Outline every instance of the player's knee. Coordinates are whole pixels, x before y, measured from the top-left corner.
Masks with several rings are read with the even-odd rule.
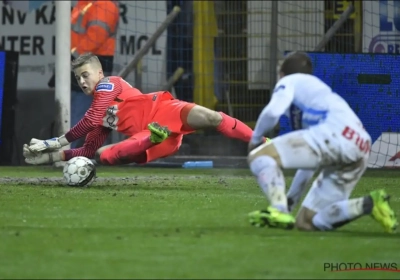
[[[118,150],[113,147],[103,147],[97,151],[96,154],[96,158],[95,156],[96,161],[103,165],[113,165],[122,164]]]
[[[280,156],[277,151],[273,143],[265,143],[260,146],[255,149],[254,149],[249,153],[247,158],[248,164],[249,164],[257,158],[262,156],[266,156],[272,158],[279,167],[282,167]]]
[[[262,155],[263,156],[258,156],[253,159],[252,158],[249,162],[250,169],[255,176],[258,176],[261,172],[262,171],[266,169],[276,169],[278,166],[276,161],[271,157]]]
[[[105,146],[104,146],[98,149],[95,153],[94,158],[98,164],[109,165],[111,165],[110,161],[109,163],[110,153],[110,148],[115,145],[113,144]],[[107,151],[109,152],[106,152]]]
[[[114,151],[110,148],[106,148],[104,149],[100,149],[96,151],[95,158],[96,162],[102,165],[116,165],[116,159]]]

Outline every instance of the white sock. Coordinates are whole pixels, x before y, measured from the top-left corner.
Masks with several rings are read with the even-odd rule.
[[[313,170],[304,170],[298,169],[294,177],[288,192],[287,195],[288,200],[292,200],[292,204],[289,205],[289,211],[292,211],[296,206],[299,202],[301,197],[306,189],[306,187],[310,181],[313,176],[315,171]]]
[[[331,230],[339,227],[364,215],[368,214],[372,211],[373,203],[372,199],[369,195],[364,197],[358,198],[336,202],[326,207],[315,215],[312,221],[315,227],[323,231],[326,230]]]
[[[272,206],[278,209],[279,211],[287,213],[288,211],[287,202],[287,198],[285,194],[285,181],[284,176],[282,170],[278,166],[276,162],[272,157],[268,156],[259,156],[250,163],[250,168],[253,173],[257,178],[258,183],[261,188],[267,197]]]

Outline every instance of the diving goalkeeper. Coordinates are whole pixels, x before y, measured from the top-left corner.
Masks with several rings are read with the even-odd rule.
[[[95,158],[98,163],[106,165],[115,165],[131,163],[144,164],[173,154],[178,151],[183,139],[183,135],[192,133],[199,129],[214,128],[225,136],[249,142],[252,135],[252,129],[240,121],[221,112],[217,112],[201,106],[176,99],[167,91],[162,91],[144,94],[120,77],[114,76],[105,77],[101,65],[97,56],[90,54],[83,54],[72,62],[72,69],[79,84],[85,94],[93,96],[92,104],[82,119],[72,128],[62,136],[46,140],[32,139],[30,145],[24,144],[23,151],[26,163],[36,165],[65,161],[78,156],[83,156],[91,159]],[[118,143],[102,147],[103,143],[113,129],[129,137],[125,140]],[[75,149],[63,150],[59,149],[86,135],[84,147]]]

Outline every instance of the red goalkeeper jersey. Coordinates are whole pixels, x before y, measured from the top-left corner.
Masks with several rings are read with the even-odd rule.
[[[97,150],[105,141],[111,130],[115,130],[129,136],[146,129],[148,124],[154,115],[158,104],[163,100],[169,100],[174,98],[169,92],[162,91],[148,94],[144,94],[132,86],[122,78],[115,76],[102,78],[96,86],[92,103],[85,115],[78,123],[65,134],[67,141],[72,142],[86,135],[86,140],[83,147],[64,151],[65,155],[65,160],[78,156],[82,156],[92,158]]]

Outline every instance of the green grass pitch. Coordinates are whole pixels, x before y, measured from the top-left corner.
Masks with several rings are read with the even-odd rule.
[[[311,278],[328,279],[400,279],[400,273],[377,271],[332,272],[324,271],[324,263],[371,263],[396,263],[400,270],[400,234],[383,234],[380,226],[369,217],[364,217],[334,232],[322,232],[310,233],[251,227],[247,221],[247,212],[266,207],[265,198],[248,170],[205,170],[99,167],[97,171],[99,180],[89,188],[63,187],[60,183],[62,173],[61,169],[28,167],[0,167],[0,278],[61,279],[85,278],[104,279],[131,278],[174,279],[182,278],[211,279],[266,279]],[[354,196],[363,195],[376,188],[385,188],[392,196],[391,202],[397,213],[400,213],[400,170],[368,171],[357,187]],[[292,178],[289,173],[287,180],[288,185]]]

